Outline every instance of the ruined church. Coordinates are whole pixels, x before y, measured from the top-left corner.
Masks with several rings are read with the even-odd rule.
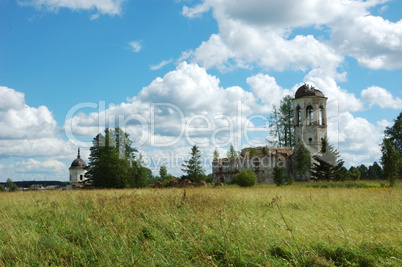
[[[215,182],[232,182],[236,174],[243,169],[252,169],[256,175],[259,183],[273,183],[273,168],[279,161],[285,169],[287,173],[292,173],[296,181],[300,180],[293,168],[294,164],[293,156],[293,148],[289,147],[267,147],[247,148],[242,150],[239,157],[231,158],[223,158],[217,159],[212,162],[212,168],[213,178]],[[322,92],[311,86],[304,84],[296,91],[293,101],[294,113],[294,122],[295,152],[299,145],[303,143],[306,148],[310,150],[312,156],[319,151],[322,144],[322,140],[326,137],[327,133],[326,103],[327,99]],[[253,156],[251,153],[253,149]]]

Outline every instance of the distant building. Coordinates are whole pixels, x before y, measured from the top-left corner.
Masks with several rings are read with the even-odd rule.
[[[85,176],[87,164],[86,165],[85,161],[80,158],[80,150],[78,147],[78,152],[77,157],[72,163],[69,169],[69,173],[70,177],[69,178],[70,184],[73,184],[82,182],[87,179],[85,177]]]
[[[259,183],[273,183],[273,167],[279,162],[281,162],[287,173],[292,173],[296,180],[299,179],[293,167],[294,163],[292,158],[293,150],[291,147],[259,147],[257,148],[247,148],[243,149],[239,157],[215,159],[212,163],[212,168],[213,178],[215,182],[232,182],[236,174],[243,169],[249,169],[253,170],[257,177]],[[322,140],[326,138],[327,132],[326,103],[327,99],[322,92],[310,86],[303,84],[296,92],[293,100],[294,112],[294,124],[295,152],[299,145],[303,144],[313,155],[319,152],[322,144]],[[253,149],[254,156],[250,156]]]

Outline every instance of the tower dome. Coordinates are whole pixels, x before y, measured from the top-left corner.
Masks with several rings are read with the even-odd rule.
[[[82,169],[86,167],[87,167],[87,165],[84,160],[83,161],[80,157],[80,150],[78,147],[78,153],[77,157],[72,163],[70,167],[70,169]]]
[[[297,99],[305,97],[325,97],[323,93],[319,90],[313,87],[314,86],[309,86],[305,84],[298,88],[297,92],[296,90],[295,99]]]

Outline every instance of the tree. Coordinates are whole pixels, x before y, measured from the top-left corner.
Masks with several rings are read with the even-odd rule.
[[[219,152],[217,148],[215,148],[213,155],[213,159],[216,160],[219,158]]]
[[[103,135],[99,134],[93,139],[86,176],[96,187],[113,188],[122,188],[135,185],[135,179],[137,175],[141,175],[141,168],[138,167],[134,160],[134,153],[136,149],[132,148],[132,142],[129,138],[129,135],[119,128],[112,129],[106,128]]]
[[[5,191],[5,187],[1,184],[0,185],[0,192],[4,192]]]
[[[401,111],[398,117],[394,121],[394,125],[390,127],[386,127],[385,134],[386,138],[390,140],[391,143],[394,147],[396,151],[398,151],[401,155],[402,151],[402,111]]]
[[[376,162],[374,162],[372,166],[369,166],[368,171],[368,178],[372,180],[378,179],[382,179],[383,175],[383,171],[380,165]]]
[[[357,168],[353,168],[351,167],[349,171],[349,177],[353,180],[360,180],[361,176],[361,173],[359,169]]]
[[[5,187],[9,189],[7,190],[11,192],[18,191],[18,187],[14,184],[10,178],[9,177],[6,181]]]
[[[277,146],[281,146],[294,147],[294,129],[293,102],[292,97],[288,95],[281,99],[279,109],[274,105],[273,110],[269,117],[269,124],[271,131],[270,130],[271,138],[270,143],[271,143]]]
[[[399,153],[402,158],[402,113],[401,111],[399,115],[394,121],[394,125],[390,127],[386,127],[385,133],[385,137],[389,139],[391,143],[394,147],[397,152],[399,152]],[[401,178],[402,174],[402,167],[399,171],[399,175]]]
[[[167,174],[167,169],[165,165],[162,165],[160,168],[159,173],[161,180],[164,180],[166,177],[168,173]]]
[[[301,143],[298,147],[295,154],[295,168],[298,175],[301,178],[307,173],[310,171],[311,167],[311,156],[309,151],[304,145],[302,141]]]
[[[237,157],[237,153],[232,143],[230,147],[230,148],[227,154],[228,159],[229,158],[233,158]]]
[[[384,178],[388,180],[390,184],[390,186],[394,186],[395,182],[398,177],[398,172],[401,167],[401,156],[399,152],[395,149],[390,140],[391,139],[385,138],[382,147],[381,152],[382,150],[381,165],[383,166],[383,170]]]
[[[250,169],[242,169],[240,172],[235,175],[235,183],[243,187],[254,186],[257,182],[257,178],[254,172]]]
[[[345,174],[343,165],[344,161],[340,159],[339,153],[333,146],[328,144],[326,137],[322,141],[321,152],[313,157],[314,161],[311,171],[311,175],[312,179],[317,180],[328,180],[326,181],[335,180],[341,180],[345,178],[344,175],[347,174],[347,169]]]
[[[361,179],[367,179],[368,177],[368,168],[363,164],[362,164],[359,166],[355,168],[358,169],[360,171],[361,175]]]
[[[192,182],[197,182],[201,180],[205,175],[204,171],[202,168],[200,159],[201,157],[201,153],[196,145],[194,145],[191,150],[190,156],[191,155],[190,159],[184,162],[182,171],[186,173],[187,177],[186,178],[190,180]]]
[[[273,178],[274,182],[277,186],[281,186],[285,184],[286,180],[286,174],[284,168],[277,163],[273,169]]]

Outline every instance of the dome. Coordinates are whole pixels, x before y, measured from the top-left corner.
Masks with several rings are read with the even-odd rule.
[[[298,88],[297,92],[296,90],[295,99],[297,99],[305,97],[325,97],[323,93],[319,90],[315,89],[313,86],[309,86],[305,84]]]
[[[84,160],[83,161],[80,157],[80,151],[78,147],[78,153],[77,157],[72,163],[70,169],[83,169],[87,167],[87,165]]]

